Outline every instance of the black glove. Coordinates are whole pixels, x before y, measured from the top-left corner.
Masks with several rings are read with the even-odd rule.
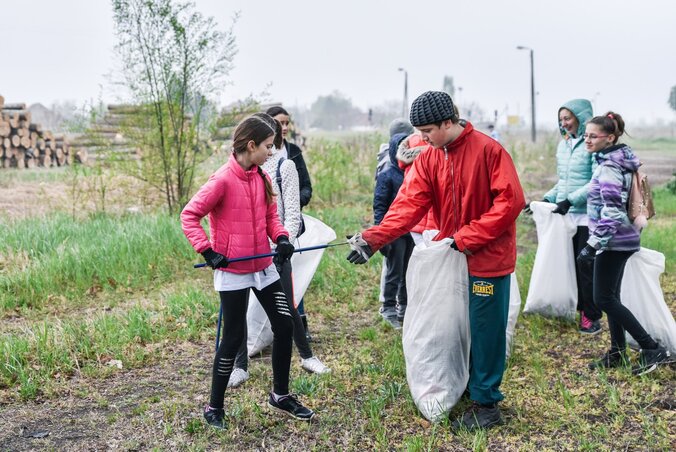
[[[457,244],[453,238],[453,242],[452,240],[450,247],[451,245],[451,248],[457,251],[459,251]]]
[[[571,203],[568,199],[564,199],[564,200],[558,203],[556,203],[557,207],[551,212],[563,215],[567,214],[572,204]]]
[[[213,269],[222,268],[226,268],[229,264],[227,257],[219,253],[215,252],[212,248],[209,248],[201,253],[205,260],[208,266],[209,266]]]
[[[529,215],[532,215],[531,202],[527,203],[523,210],[523,212],[524,212]]]
[[[578,263],[583,264],[592,263],[595,258],[597,251],[595,248],[587,244],[580,252],[576,259]]]
[[[357,264],[363,264],[367,262],[369,258],[373,255],[373,251],[366,241],[362,237],[361,233],[358,233],[353,236],[347,236],[349,245],[352,249],[351,253],[348,255],[347,259],[350,263]]]
[[[391,245],[389,243],[388,245],[384,245],[383,247],[379,249],[379,251],[384,257],[388,257],[390,253],[391,249]]]
[[[295,250],[294,246],[290,243],[287,236],[282,235],[278,237],[276,250],[280,264],[290,259],[293,254]]]

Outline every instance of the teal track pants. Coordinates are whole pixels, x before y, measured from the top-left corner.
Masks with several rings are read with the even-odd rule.
[[[510,275],[491,278],[469,276],[469,313],[471,340],[470,365],[470,373],[468,386],[471,400],[487,405],[497,403],[505,398],[499,389],[505,368],[506,340],[506,329],[508,317],[510,290]]]

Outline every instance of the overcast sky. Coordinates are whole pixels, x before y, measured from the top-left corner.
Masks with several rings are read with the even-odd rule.
[[[462,92],[456,92],[456,103],[462,107],[476,101],[484,110],[530,117],[530,65],[528,52],[515,49],[519,45],[534,48],[537,118],[539,125],[555,127],[558,107],[570,98],[583,97],[593,100],[598,114],[612,108],[626,117],[629,122],[673,121],[676,116],[667,104],[670,88],[676,84],[676,0],[608,0],[562,1],[534,0],[511,1],[343,0],[336,2],[304,0],[267,1],[245,0],[196,0],[197,7],[203,14],[214,16],[223,29],[228,28],[235,10],[242,14],[234,29],[239,49],[230,84],[220,98],[221,105],[264,90],[269,83],[270,101],[280,101],[288,105],[310,105],[312,101],[337,89],[363,108],[403,98],[404,75],[396,69],[403,67],[408,71],[409,102],[424,91],[441,89],[444,75],[451,75]],[[0,0],[0,92],[8,102],[40,102],[48,106],[55,101],[70,100],[80,103],[102,96],[104,101],[116,101],[116,95],[105,75],[114,69],[113,47],[116,43],[109,0]]]

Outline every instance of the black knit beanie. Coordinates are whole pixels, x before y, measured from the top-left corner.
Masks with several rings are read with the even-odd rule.
[[[432,91],[428,91],[416,98],[412,104],[410,112],[410,121],[412,125],[416,127],[425,125],[438,123],[455,117],[455,112],[453,102],[450,96],[446,92]]]

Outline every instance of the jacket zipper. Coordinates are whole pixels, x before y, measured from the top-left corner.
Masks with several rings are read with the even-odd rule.
[[[455,178],[454,173],[454,160],[452,159],[450,160],[451,180],[452,197],[453,207],[453,216],[454,222],[453,220],[454,233],[458,231],[458,227],[457,226],[458,222],[457,213],[457,208],[455,192],[455,186],[454,182]],[[444,146],[445,158],[448,161],[448,151],[446,146]]]

